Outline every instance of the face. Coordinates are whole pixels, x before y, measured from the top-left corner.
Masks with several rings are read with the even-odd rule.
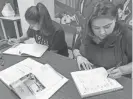
[[[31,29],[36,30],[40,30],[40,26],[39,23],[37,23],[33,21],[27,21],[29,24]]]
[[[114,19],[103,17],[105,18],[98,18],[93,20],[91,26],[92,24],[92,29],[94,34],[96,34],[94,35],[98,37],[102,40],[103,39],[112,33],[114,29],[116,20],[115,21],[115,17]]]

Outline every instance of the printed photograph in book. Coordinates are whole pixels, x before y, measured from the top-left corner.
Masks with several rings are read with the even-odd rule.
[[[34,74],[30,73],[31,74],[26,75],[10,85],[12,89],[13,89],[16,94],[18,94],[18,96],[22,99],[27,99],[31,98],[30,99],[32,98],[35,99],[33,98],[37,99],[35,97],[37,93],[38,93],[45,89],[45,86],[41,84],[41,83],[36,77]]]

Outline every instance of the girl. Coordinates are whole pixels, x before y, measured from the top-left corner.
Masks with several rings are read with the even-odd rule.
[[[38,3],[36,6],[32,6],[29,8],[27,10],[25,14],[25,18],[26,20],[29,24],[30,25],[28,30],[26,34],[22,36],[19,40],[16,41],[21,42],[22,42],[26,40],[31,37],[36,39],[34,40],[39,44],[46,45],[50,48],[47,49],[50,51],[52,51],[65,56],[68,56],[68,50],[67,45],[65,40],[65,36],[63,28],[57,23],[56,22],[51,20],[51,18],[47,9],[42,3]]]
[[[108,71],[110,75],[110,77],[114,78],[118,78],[123,75],[131,73],[132,69],[132,44],[132,36],[131,29],[126,25],[122,23],[117,21],[117,16],[118,16],[116,7],[110,2],[106,1],[102,1],[104,2],[100,2],[96,5],[94,10],[91,16],[88,20],[86,25],[86,29],[79,36],[77,40],[75,45],[75,49],[73,51],[75,57],[77,61],[80,70],[82,66],[85,69],[90,69],[95,66],[98,67],[102,66],[109,70]],[[116,67],[118,68],[113,68]]]

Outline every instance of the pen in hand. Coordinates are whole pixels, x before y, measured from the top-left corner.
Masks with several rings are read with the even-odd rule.
[[[111,72],[112,71],[120,66],[122,62],[119,62],[116,66],[112,68],[108,74],[109,75],[107,76],[108,78]]]
[[[111,71],[117,68],[121,65],[122,62],[120,62],[114,67],[113,68]]]

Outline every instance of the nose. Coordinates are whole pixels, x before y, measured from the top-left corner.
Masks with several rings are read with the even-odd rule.
[[[104,28],[101,28],[100,33],[100,34],[105,35],[106,32]]]
[[[31,30],[33,27],[33,25],[30,25]]]

